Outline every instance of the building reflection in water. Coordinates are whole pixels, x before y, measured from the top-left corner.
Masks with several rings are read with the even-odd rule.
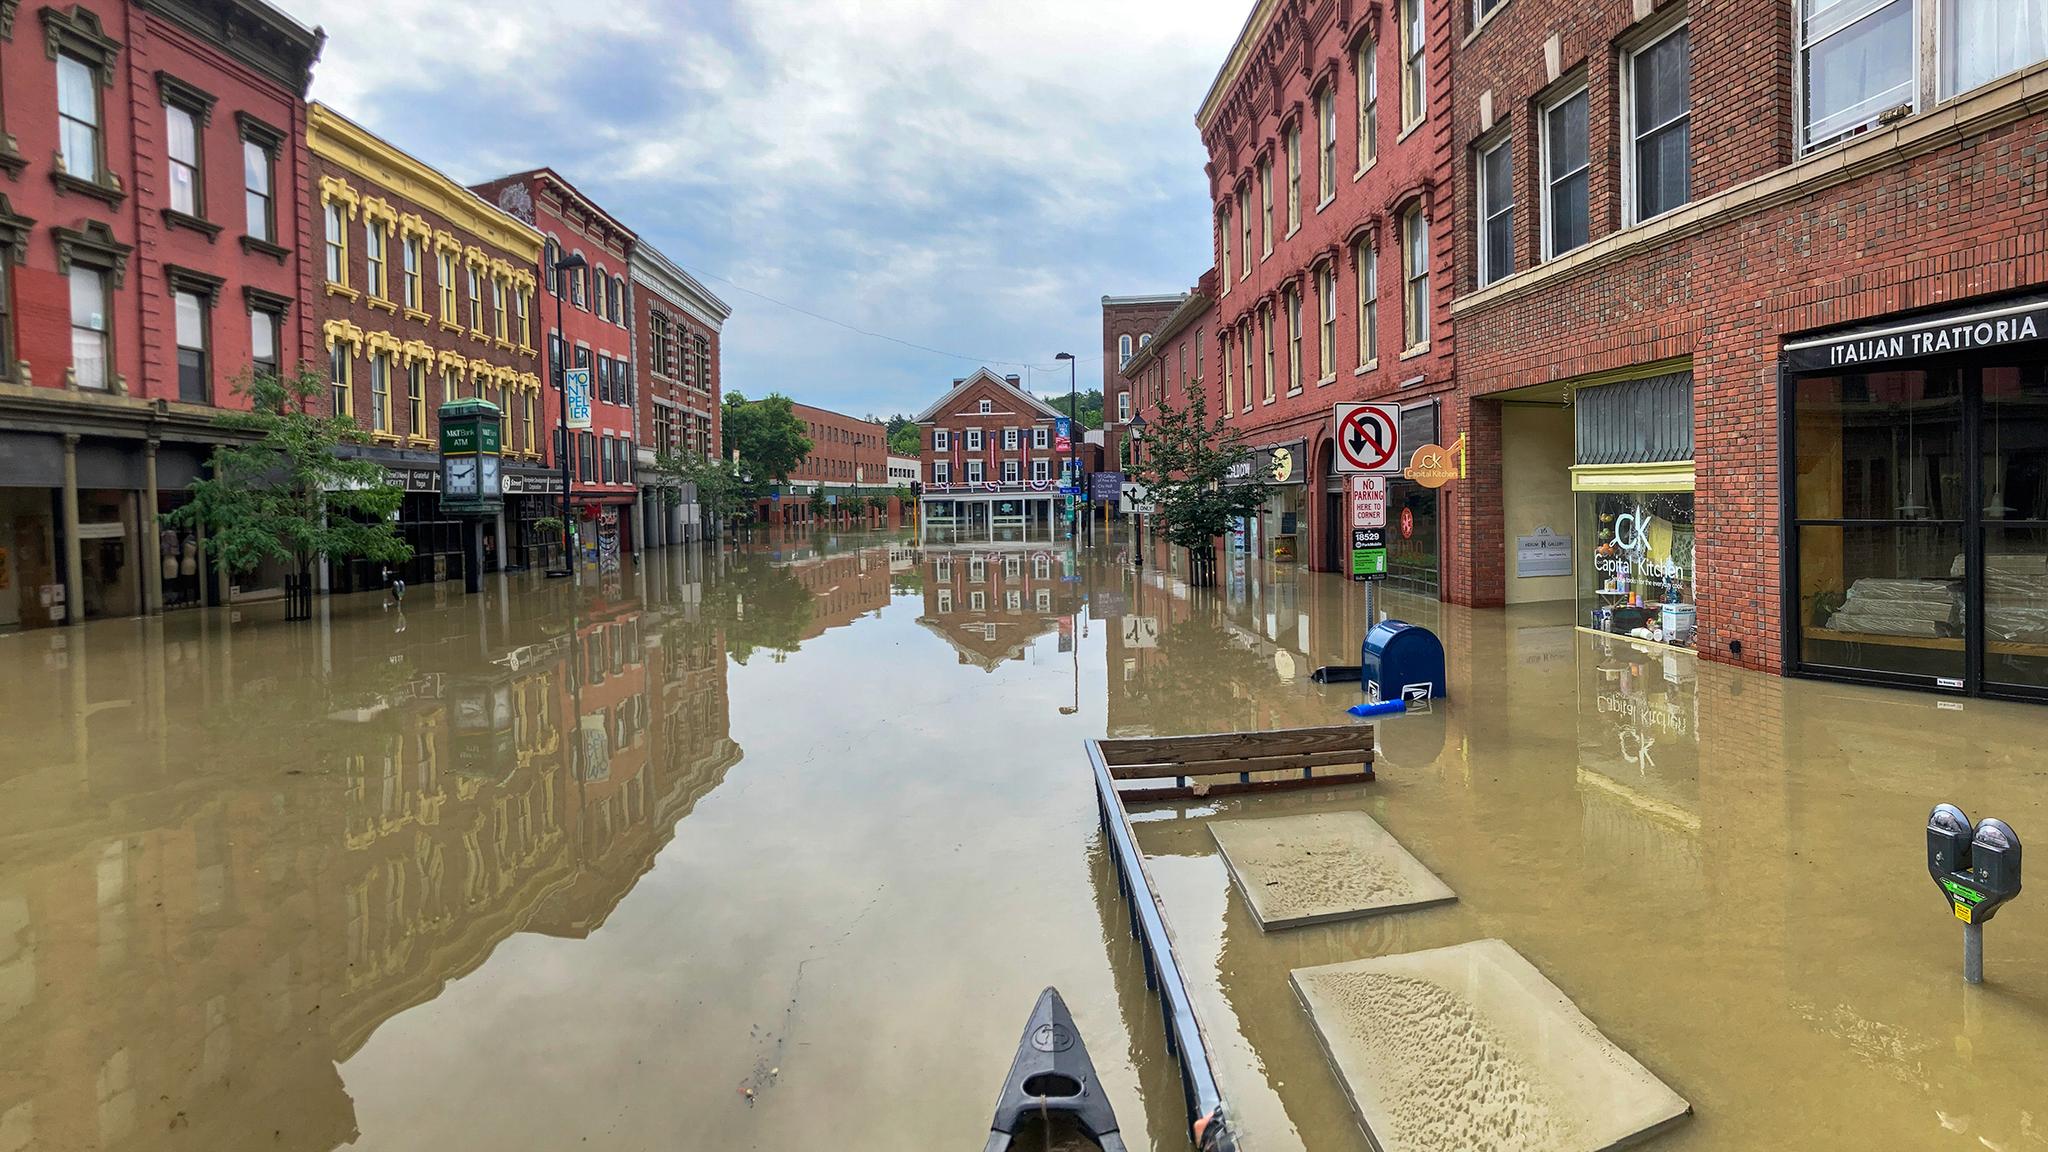
[[[993,672],[1005,662],[1025,660],[1039,637],[1060,630],[1059,652],[1074,652],[1073,615],[1078,599],[1078,566],[1075,553],[1063,546],[995,545],[927,545],[921,552],[921,576],[915,591],[923,597],[918,623],[946,641],[955,651],[959,664]]]
[[[0,778],[0,1152],[42,1148],[144,1148],[173,1137],[187,1147],[332,1149],[356,1138],[354,1110],[336,1070],[391,1016],[433,998],[517,931],[581,937],[602,924],[696,805],[742,757],[727,726],[726,636],[764,570],[696,552],[650,556],[642,571],[583,590],[508,577],[482,597],[449,605],[326,619],[307,629],[246,626],[217,611],[7,638],[0,687],[18,724]]]

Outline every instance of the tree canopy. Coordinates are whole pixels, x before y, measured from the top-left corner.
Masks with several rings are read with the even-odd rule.
[[[1102,427],[1103,411],[1103,397],[1099,388],[1079,392],[1077,397],[1073,397],[1078,413],[1076,418],[1083,430],[1096,429]],[[1039,398],[1063,415],[1069,414],[1070,395],[1064,392],[1042,394]]]
[[[1203,583],[1213,560],[1213,539],[1228,532],[1232,520],[1253,515],[1266,500],[1272,485],[1270,475],[1261,475],[1235,427],[1219,416],[1214,422],[1208,419],[1204,389],[1193,389],[1185,406],[1177,408],[1163,398],[1151,406],[1134,475],[1147,487],[1171,543],[1189,550],[1192,582]]]
[[[288,564],[303,576],[322,557],[397,562],[410,558],[412,551],[391,520],[402,503],[403,491],[376,461],[337,454],[340,444],[365,442],[369,437],[346,416],[314,412],[315,401],[325,402],[329,382],[308,367],[290,378],[259,373],[236,384],[236,392],[249,400],[250,410],[222,412],[216,423],[250,439],[216,447],[211,460],[211,474],[190,483],[191,502],[165,515],[166,522],[187,528],[204,523],[209,549],[234,571],[248,571],[267,559]]]
[[[728,391],[722,400],[723,453],[728,459],[737,448],[741,472],[758,481],[782,483],[804,462],[814,445],[805,433],[804,423],[794,415],[791,399],[775,392],[760,400],[750,400],[736,391]]]
[[[888,447],[891,454],[913,457],[921,456],[923,443],[922,430],[909,416],[900,413],[890,416],[886,423]]]

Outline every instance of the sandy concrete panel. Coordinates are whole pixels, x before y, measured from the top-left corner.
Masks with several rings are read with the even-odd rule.
[[[1601,1152],[1649,1136],[1689,1113],[1690,1105],[1602,1034],[1557,987],[1503,940],[1487,939],[1434,950],[1293,970],[1290,978],[1369,1138],[1381,1152]]]
[[[1261,928],[1269,930],[1426,907],[1454,900],[1456,895],[1365,812],[1341,811],[1268,818],[1210,821],[1209,828]]]

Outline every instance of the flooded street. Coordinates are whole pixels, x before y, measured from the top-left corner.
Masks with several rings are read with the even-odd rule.
[[[334,596],[303,626],[262,605],[0,637],[0,1149],[929,1149],[978,1147],[1033,997],[1057,984],[1078,1022],[1133,1148],[1185,1149],[1180,1092],[1106,857],[1082,740],[1337,723],[1359,689],[1308,681],[1318,664],[1355,663],[1365,617],[1357,584],[1235,558],[1217,590],[1187,589],[1162,550],[1138,577],[1112,548],[914,546],[898,538],[815,536],[726,553],[671,550],[579,586],[516,573],[469,598],[447,585],[417,586],[402,616],[370,596]],[[1450,700],[1380,724],[1376,783],[1140,808],[1132,814],[1247,1149],[1364,1149],[1364,1139],[1287,978],[1292,969],[1496,937],[1508,942],[1695,1111],[1645,1146],[1661,1150],[1783,1147],[2048,1149],[2048,905],[2024,895],[1985,930],[1986,984],[1962,984],[1962,933],[1924,870],[1925,815],[1943,799],[2036,836],[2048,831],[2041,709],[1765,677],[1576,631],[1564,606],[1471,612],[1393,593],[1383,608],[1441,631],[1450,661]],[[1350,809],[1366,811],[1458,894],[1456,903],[1387,917],[1262,933],[1230,880],[1206,819]]]

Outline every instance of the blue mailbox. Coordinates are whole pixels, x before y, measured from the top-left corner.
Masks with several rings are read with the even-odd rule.
[[[1360,678],[1368,696],[1382,700],[1413,700],[1442,697],[1446,694],[1444,650],[1438,637],[1426,628],[1395,620],[1387,620],[1373,625],[1362,644]]]

